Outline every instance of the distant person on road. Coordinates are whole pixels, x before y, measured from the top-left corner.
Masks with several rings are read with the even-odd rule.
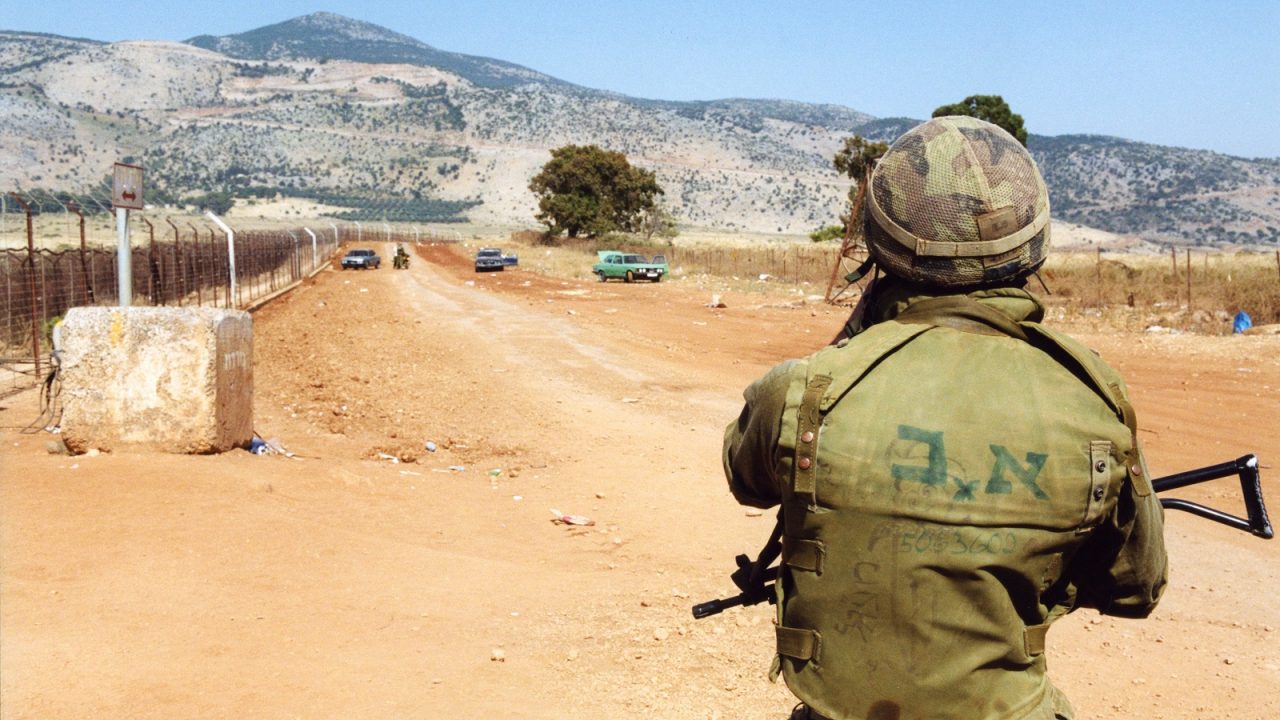
[[[1073,719],[1071,704],[1046,678],[1046,632],[1053,621],[1082,606],[1120,617],[1144,618],[1153,610],[1168,580],[1162,513],[1138,445],[1134,413],[1121,378],[1088,348],[1039,324],[1045,309],[1025,284],[1046,259],[1050,228],[1047,190],[1033,159],[1018,141],[994,125],[968,117],[941,117],[920,125],[896,141],[872,171],[862,216],[871,257],[879,271],[834,346],[776,367],[745,390],[746,407],[725,433],[724,467],[737,501],[761,509],[781,504],[782,545],[775,668],[802,702],[791,717],[872,720]]]

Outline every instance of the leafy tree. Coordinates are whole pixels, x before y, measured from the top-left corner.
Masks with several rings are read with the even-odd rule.
[[[842,225],[828,225],[809,233],[810,239],[814,242],[824,242],[841,239],[846,231]]]
[[[652,172],[631,166],[624,154],[594,146],[567,145],[551,151],[552,157],[532,179],[529,186],[539,199],[539,212],[535,218],[548,226],[550,235],[566,232],[572,238],[584,233],[594,237],[614,230],[633,231],[638,228],[642,214],[654,206],[656,196],[663,193]]]
[[[878,160],[888,150],[888,144],[881,142],[871,142],[858,135],[845,138],[843,147],[834,157],[833,163],[836,170],[856,181],[859,186],[864,183],[867,176]]]
[[[841,235],[845,234],[851,219],[857,212],[856,202],[876,163],[888,149],[888,144],[881,142],[872,142],[858,135],[845,138],[843,147],[837,152],[833,160],[835,169],[853,179],[856,183],[849,189],[850,214],[841,216]],[[815,241],[820,241],[819,237],[810,236]]]
[[[234,203],[234,199],[231,194],[225,191],[216,191],[191,198],[189,202],[196,205],[201,210],[208,210],[213,212],[217,215],[224,215],[230,210]]]
[[[678,235],[677,225],[674,217],[669,210],[660,204],[654,203],[640,214],[637,225],[637,231],[644,236],[646,242],[651,242],[654,235],[669,240]]]
[[[1010,133],[1022,144],[1026,147],[1027,135],[1022,116],[1013,112],[1007,103],[1000,95],[976,95],[965,98],[962,102],[941,106],[933,111],[932,118],[950,115],[962,115],[974,117],[995,124]]]

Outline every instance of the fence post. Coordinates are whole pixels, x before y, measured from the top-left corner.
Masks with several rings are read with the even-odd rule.
[[[314,270],[318,265],[317,235],[309,228],[303,227],[304,231],[310,236],[312,244],[312,261],[311,270]]]
[[[1101,262],[1102,258],[1102,248],[1098,247],[1096,253],[1096,260],[1095,264],[1096,270],[1097,305],[1100,312],[1104,304],[1103,291],[1103,279]]]
[[[94,294],[90,280],[85,258],[86,252],[86,227],[84,215],[80,207],[76,203],[72,202],[67,206],[79,216],[79,257],[81,269],[81,279],[84,286],[83,293],[85,305],[94,305]]]
[[[155,246],[154,225],[144,216],[141,221],[147,226],[149,233],[148,265],[149,273],[150,292],[152,305],[163,305],[163,280]]]
[[[180,249],[180,235],[177,227],[170,218],[166,218],[166,222],[170,225],[174,232],[174,263],[176,280],[175,289],[177,296],[177,304],[182,307],[184,299],[186,280],[183,268],[182,259]]]
[[[195,280],[197,299],[197,306],[202,306],[202,285],[200,255],[200,246],[198,230],[193,223],[187,222],[193,233],[193,267]]]
[[[36,377],[39,378],[41,374],[41,369],[39,345],[39,325],[37,317],[36,298],[36,285],[34,259],[34,232],[32,215],[30,207],[17,193],[9,193],[24,209],[26,220],[28,279],[31,313],[31,327],[33,350],[33,359]]]
[[[1186,250],[1186,255],[1187,293],[1188,301],[1187,306],[1189,312],[1192,308],[1192,290],[1191,267],[1191,255],[1189,246]]]
[[[227,235],[229,271],[230,285],[228,293],[229,302],[227,306],[231,307],[231,303],[238,302],[235,256],[235,238],[234,231],[227,225],[216,215],[211,211],[206,211],[206,216],[216,224]]]
[[[218,256],[214,229],[210,227],[206,227],[209,233],[209,242],[211,289],[213,293],[211,301],[215,307],[217,304],[217,292],[220,287],[224,292],[224,302],[226,301],[225,290],[225,285],[217,282],[217,272]]]

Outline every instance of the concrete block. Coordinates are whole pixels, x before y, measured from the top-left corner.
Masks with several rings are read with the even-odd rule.
[[[248,445],[253,434],[252,321],[247,312],[211,308],[79,307],[69,310],[61,324],[62,437],[72,452],[135,445],[176,453],[214,453]]]

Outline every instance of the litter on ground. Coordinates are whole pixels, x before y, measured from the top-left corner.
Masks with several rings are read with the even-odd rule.
[[[553,508],[549,510],[553,516],[552,523],[561,524],[583,526],[593,526],[595,521],[580,515],[563,514],[558,510]]]

